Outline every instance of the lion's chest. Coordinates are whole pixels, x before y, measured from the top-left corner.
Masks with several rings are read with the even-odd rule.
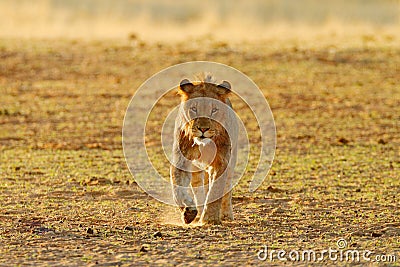
[[[211,166],[210,166],[214,160],[216,156],[217,152],[217,148],[215,144],[212,140],[207,138],[203,139],[194,138],[194,148],[196,148],[196,152],[193,158],[192,162],[195,167],[201,170],[203,170],[207,171]]]

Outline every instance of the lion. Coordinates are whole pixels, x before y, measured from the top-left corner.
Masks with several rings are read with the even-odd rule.
[[[225,80],[220,84],[216,84],[214,78],[210,75],[204,76],[197,82],[191,82],[187,79],[182,80],[178,88],[178,93],[181,98],[181,104],[175,122],[173,153],[173,161],[170,168],[170,175],[174,199],[181,212],[183,222],[189,224],[197,218],[201,224],[221,224],[221,220],[233,220],[232,197],[232,179],[237,156],[238,123],[230,101],[228,97],[231,93],[231,84]]]

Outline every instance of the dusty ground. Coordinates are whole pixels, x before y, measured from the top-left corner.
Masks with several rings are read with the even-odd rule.
[[[149,264],[153,266],[266,265],[270,261],[260,262],[256,254],[265,244],[271,249],[295,250],[336,248],[336,240],[346,238],[348,248],[373,251],[371,259],[377,254],[395,255],[400,263],[400,171],[399,147],[400,143],[400,48],[391,44],[394,37],[386,36],[379,42],[370,36],[360,36],[357,45],[337,46],[333,45],[309,46],[295,42],[286,44],[262,42],[231,45],[215,41],[193,41],[175,44],[149,44],[132,40],[112,41],[28,40],[0,40],[0,264],[5,266],[16,265],[94,265],[105,266]],[[275,160],[270,174],[256,193],[247,192],[248,177],[244,178],[234,192],[235,221],[214,227],[186,227],[179,224],[179,215],[174,209],[151,199],[136,185],[126,166],[121,145],[121,130],[124,112],[136,88],[150,76],[167,66],[193,60],[209,60],[228,64],[242,71],[255,81],[264,92],[274,114],[277,130],[277,147]],[[326,258],[324,262],[334,264]],[[275,259],[274,264],[283,263]]]

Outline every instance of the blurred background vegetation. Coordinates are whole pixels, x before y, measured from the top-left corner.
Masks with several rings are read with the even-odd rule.
[[[308,0],[241,0],[235,1],[225,0],[183,1],[161,0],[45,0],[1,0],[0,5],[0,37],[40,37],[95,38],[117,38],[135,35],[146,40],[159,40],[182,39],[207,35],[224,38],[254,39],[292,35],[306,35],[312,33],[324,33],[328,29],[330,33],[336,33],[366,30],[400,32],[400,0],[340,0],[330,1]]]

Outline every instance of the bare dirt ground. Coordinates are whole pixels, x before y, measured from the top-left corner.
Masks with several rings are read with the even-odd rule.
[[[308,46],[298,42],[288,43],[255,42],[232,45],[224,42],[195,40],[172,44],[150,44],[135,40],[107,41],[40,40],[0,40],[0,266],[34,265],[61,266],[93,265],[104,266],[146,265],[157,266],[204,266],[209,265],[238,266],[271,264],[269,260],[262,262],[257,259],[257,253],[265,244],[270,249],[296,250],[337,248],[336,241],[342,238],[347,241],[347,249],[372,250],[371,260],[377,260],[376,255],[397,256],[397,262],[385,263],[391,265],[400,263],[400,159],[399,155],[400,135],[400,49],[390,43],[394,37],[387,36],[378,42],[373,36],[360,36],[357,45],[338,46],[332,45]],[[277,148],[272,170],[258,191],[250,194],[247,189],[250,177],[244,177],[235,189],[233,197],[235,221],[212,227],[181,226],[177,211],[148,197],[135,183],[126,166],[121,145],[121,130],[125,110],[134,92],[148,77],[170,65],[193,60],[217,61],[241,70],[258,84],[268,101],[274,114],[277,131]],[[326,257],[320,264],[346,264],[339,261],[333,262]],[[308,265],[313,262],[297,261],[296,265]],[[285,264],[275,258],[272,264]]]

